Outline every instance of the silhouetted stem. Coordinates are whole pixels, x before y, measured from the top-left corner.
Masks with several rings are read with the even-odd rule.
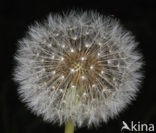
[[[74,133],[74,123],[72,121],[68,120],[66,123],[65,128],[65,133]]]

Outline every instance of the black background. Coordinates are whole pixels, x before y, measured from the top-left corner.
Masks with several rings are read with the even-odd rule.
[[[114,15],[121,20],[121,23],[136,36],[136,40],[140,42],[139,48],[140,48],[144,56],[145,65],[143,69],[145,76],[139,93],[137,99],[122,112],[115,119],[111,120],[106,124],[104,123],[98,128],[94,128],[89,129],[85,128],[76,129],[76,133],[119,133],[121,129],[123,120],[130,124],[131,121],[145,123],[149,124],[151,123],[155,124],[156,116],[156,51],[155,47],[156,43],[156,5],[153,0],[144,1],[142,0],[131,0],[127,1],[113,0],[102,1],[94,0],[96,1],[79,0],[73,1],[75,0],[68,1],[62,0],[51,0],[50,2],[38,0],[34,1],[24,0],[1,0],[0,3],[0,82],[1,80],[0,89],[0,130],[3,133],[45,133],[64,132],[64,127],[44,122],[41,117],[37,117],[30,112],[31,111],[26,108],[25,104],[21,103],[17,94],[17,86],[12,80],[12,74],[14,67],[15,63],[13,57],[17,48],[17,41],[24,36],[27,30],[27,26],[32,25],[35,19],[39,21],[45,18],[51,12],[57,12],[67,11],[71,9],[80,9],[87,10],[91,9],[96,10],[101,13],[105,15]]]

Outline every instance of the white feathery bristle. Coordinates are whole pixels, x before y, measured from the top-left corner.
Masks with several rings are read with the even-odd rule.
[[[29,27],[28,36],[24,37],[19,43],[19,47],[16,58],[18,64],[15,70],[14,78],[20,85],[18,91],[21,98],[35,114],[43,116],[44,120],[55,123],[64,124],[66,120],[71,119],[77,127],[83,126],[98,125],[102,122],[108,122],[109,118],[113,118],[135,98],[138,87],[142,77],[142,73],[139,71],[142,65],[142,56],[136,49],[138,44],[132,35],[120,25],[119,21],[111,17],[103,16],[102,15],[92,11],[86,12],[81,12],[71,11],[70,13],[62,15],[49,15],[48,19],[42,24],[37,23],[36,25]]]

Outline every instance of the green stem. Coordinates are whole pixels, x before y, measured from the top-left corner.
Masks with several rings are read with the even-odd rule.
[[[68,120],[66,123],[65,128],[65,133],[74,133],[74,123],[72,121]]]

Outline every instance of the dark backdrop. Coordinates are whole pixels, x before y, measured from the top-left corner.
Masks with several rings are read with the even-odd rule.
[[[142,0],[123,0],[125,1],[114,0],[100,1],[96,0],[92,1],[82,0],[75,0],[68,1],[62,0],[52,0],[49,2],[38,0],[34,1],[24,0],[1,0],[0,3],[0,130],[3,133],[45,133],[64,132],[64,127],[59,127],[59,126],[50,124],[42,121],[43,118],[37,117],[30,112],[25,106],[25,104],[21,103],[17,94],[17,86],[12,80],[12,73],[15,63],[13,57],[17,48],[17,41],[24,36],[26,30],[28,25],[33,24],[34,20],[41,20],[51,12],[60,12],[72,9],[85,9],[83,10],[93,9],[103,14],[111,15],[112,13],[116,17],[120,19],[122,24],[129,30],[131,30],[136,37],[136,40],[140,42],[139,46],[144,56],[144,60],[146,64],[143,69],[145,73],[145,78],[142,84],[141,90],[137,98],[127,109],[120,113],[120,115],[113,120],[111,120],[106,124],[103,123],[100,128],[95,128],[89,129],[85,128],[77,129],[76,133],[86,132],[91,133],[115,133],[113,132],[119,133],[122,125],[123,120],[129,123],[133,121],[137,123],[139,121],[142,123],[155,123],[156,117],[156,51],[155,47],[156,43],[156,6],[153,0],[144,1]]]

